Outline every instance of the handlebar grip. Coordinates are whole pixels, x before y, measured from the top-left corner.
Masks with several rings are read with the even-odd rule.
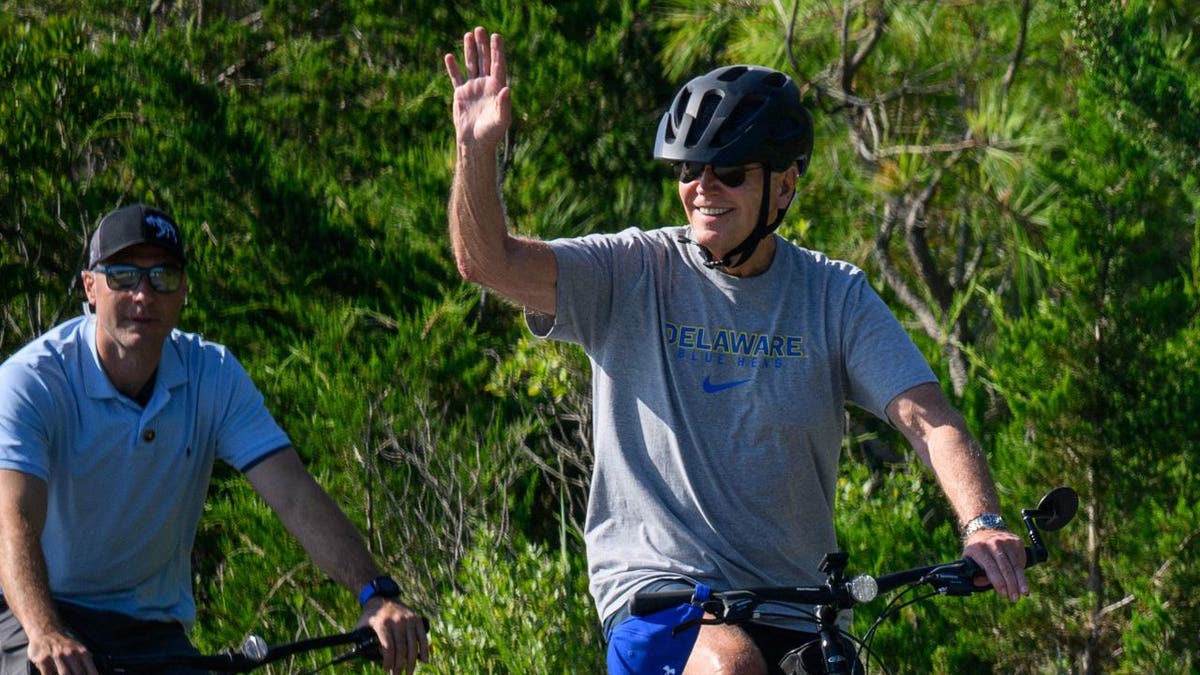
[[[666,590],[664,591],[646,591],[634,593],[627,605],[632,616],[644,616],[691,601],[694,591],[690,590]]]
[[[1027,546],[1025,547],[1026,557],[1025,568],[1047,561],[1048,555],[1044,547],[1040,550]]]
[[[377,634],[371,626],[362,626],[355,629],[350,633],[354,637],[355,653],[368,660],[376,662],[382,662],[382,655]],[[421,616],[425,632],[428,633],[430,628],[430,622],[427,617]]]
[[[987,578],[981,566],[970,558],[963,558],[951,563],[934,567],[925,578],[926,582],[934,586],[939,592],[949,595],[966,595],[992,589],[992,584],[975,585],[975,579]],[[1044,561],[1044,556],[1039,556],[1034,548],[1026,547],[1025,569]]]
[[[352,635],[356,638],[354,644],[355,649],[348,654],[355,654],[367,660],[378,663],[382,661],[382,656],[380,649],[378,638],[373,628],[369,626],[361,626],[352,631]]]

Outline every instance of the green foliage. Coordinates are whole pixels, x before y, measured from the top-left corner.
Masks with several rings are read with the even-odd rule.
[[[485,528],[461,567],[457,590],[445,598],[434,648],[436,657],[428,672],[440,673],[557,673],[604,672],[603,643],[587,587],[586,569],[578,550],[572,553],[564,549],[555,553],[541,546],[526,542],[522,536],[501,537]]]
[[[954,393],[989,455],[1009,519],[1056,483],[1077,486],[1089,511],[1068,529],[1048,536],[1052,564],[1030,571],[1035,596],[1014,606],[987,596],[922,602],[880,627],[876,645],[892,672],[1067,672],[1091,667],[1123,672],[1181,672],[1197,668],[1197,484],[1200,389],[1199,63],[1196,11],[1184,3],[1102,0],[1043,3],[871,2],[858,4],[615,0],[436,2],[0,2],[0,304],[0,356],[75,313],[86,236],[103,212],[136,200],[172,209],[190,238],[190,296],[181,326],[225,344],[241,359],[315,475],[345,508],[412,602],[433,617],[437,672],[598,672],[602,652],[582,566],[581,530],[591,461],[588,363],[576,348],[530,339],[518,309],[458,280],[446,241],[445,204],[454,160],[449,87],[441,60],[475,24],[502,32],[508,46],[516,118],[503,157],[505,194],[515,230],[544,238],[682,222],[674,184],[649,156],[659,117],[681,81],[719,64],[742,60],[780,67],[799,79],[817,119],[816,157],[781,233],[867,268]],[[255,632],[273,641],[349,628],[357,618],[353,599],[316,570],[240,477],[219,468],[194,555],[199,645],[217,651]],[[839,488],[838,530],[856,571],[879,572],[958,555],[953,518],[927,471],[880,461],[868,444],[899,445],[897,434],[866,424],[854,432]],[[873,612],[868,606],[855,617],[860,634]]]
[[[94,216],[81,201],[93,144],[103,144],[110,128],[122,125],[121,114],[88,115],[84,102],[96,60],[84,47],[86,40],[85,24],[73,16],[54,20],[38,31],[6,12],[0,14],[0,79],[7,83],[0,95],[0,174],[0,309],[0,349],[6,354],[59,321],[70,306],[78,272],[83,263],[83,240]]]
[[[1188,197],[1190,180],[1162,155],[1175,131],[1148,134],[1139,117],[1125,116],[1128,98],[1111,96],[1116,78],[1135,91],[1164,76],[1155,57],[1161,46],[1122,30],[1083,37],[1102,37],[1103,48],[1124,54],[1090,60],[1093,68],[1078,84],[1078,101],[1063,124],[1067,134],[1065,157],[1045,165],[1063,192],[1054,210],[1044,245],[1049,294],[1020,317],[1005,316],[990,371],[1015,414],[1004,454],[1038,482],[1074,484],[1081,492],[1089,518],[1062,540],[1074,554],[1063,563],[1064,576],[1052,579],[1050,593],[1067,601],[1034,620],[1017,614],[1004,619],[1014,646],[1032,633],[1056,632],[1055,648],[1073,651],[1077,668],[1090,670],[1110,660],[1129,672],[1181,672],[1195,667],[1193,603],[1164,592],[1164,578],[1179,574],[1183,583],[1194,583],[1195,529],[1186,516],[1197,497],[1192,468],[1197,458],[1196,360],[1183,345],[1194,346],[1200,325],[1188,282],[1194,250],[1195,201]],[[1090,7],[1098,24],[1105,25],[1122,10]],[[1146,19],[1141,8],[1130,8],[1123,16],[1134,24]],[[1148,67],[1127,69],[1131,57]],[[1024,661],[1008,661],[1028,668],[1028,651]]]

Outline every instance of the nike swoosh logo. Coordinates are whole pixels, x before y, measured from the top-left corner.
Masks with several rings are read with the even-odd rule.
[[[719,383],[713,383],[707,375],[703,383],[703,388],[705,392],[710,394],[733,388],[748,383],[752,379],[745,379]]]

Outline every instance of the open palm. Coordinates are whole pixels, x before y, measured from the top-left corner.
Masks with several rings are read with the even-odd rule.
[[[497,34],[489,36],[484,28],[479,27],[465,35],[463,53],[466,69],[465,79],[459,63],[453,54],[445,55],[445,65],[454,88],[453,113],[457,141],[461,144],[497,145],[506,133],[511,120],[511,111],[502,38]]]

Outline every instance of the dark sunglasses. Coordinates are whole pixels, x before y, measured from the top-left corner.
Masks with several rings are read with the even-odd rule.
[[[182,284],[183,276],[183,271],[180,267],[168,265],[158,265],[150,267],[143,267],[127,264],[113,264],[109,265],[98,265],[92,269],[104,274],[107,285],[111,290],[120,291],[133,291],[141,284],[143,277],[148,278],[150,286],[153,290],[159,293],[173,293],[179,290]]]
[[[672,167],[680,183],[688,183],[699,179],[702,175],[706,166],[711,166],[713,174],[720,182],[729,187],[734,188],[743,184],[749,171],[761,168],[761,165],[745,166],[713,166],[698,162],[675,162]]]

